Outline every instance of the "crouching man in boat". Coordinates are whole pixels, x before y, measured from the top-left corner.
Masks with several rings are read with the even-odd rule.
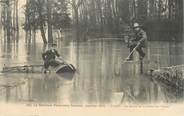
[[[45,67],[44,72],[45,74],[48,70],[48,69],[50,66],[55,67],[63,63],[64,62],[60,62],[56,60],[56,57],[60,57],[60,56],[57,50],[53,48],[52,48],[48,50],[46,50],[43,54],[42,52],[42,57],[44,61],[44,69]]]
[[[145,56],[146,55],[143,50],[143,48],[147,47],[146,46],[147,36],[146,32],[142,29],[141,29],[139,24],[138,23],[134,23],[133,28],[134,32],[134,36],[133,39],[130,40],[130,46],[129,44],[130,52],[131,53],[132,53],[128,59],[127,57],[127,61],[129,61],[133,60],[133,53],[134,51],[133,50],[137,49],[135,50],[139,53],[139,57],[141,61]]]

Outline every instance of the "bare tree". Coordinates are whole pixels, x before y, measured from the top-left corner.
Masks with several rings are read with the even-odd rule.
[[[47,0],[47,17],[48,31],[48,43],[51,44],[53,43],[52,28],[52,23],[51,22],[52,18],[51,20],[52,17],[51,14],[52,16],[51,11],[52,13],[51,9],[52,11],[51,7],[52,9],[51,5],[51,1],[49,0]]]

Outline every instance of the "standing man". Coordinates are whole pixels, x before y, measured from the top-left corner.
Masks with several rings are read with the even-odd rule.
[[[130,46],[129,44],[130,52],[130,53],[133,52],[133,51],[135,47],[137,49],[135,50],[139,53],[139,57],[141,61],[145,56],[145,52],[144,54],[143,48],[147,47],[146,46],[147,36],[146,32],[142,29],[141,29],[139,24],[138,23],[134,23],[133,28],[134,32],[134,36],[133,39],[130,40]],[[133,60],[133,53],[132,53],[128,59],[126,60],[129,61]]]

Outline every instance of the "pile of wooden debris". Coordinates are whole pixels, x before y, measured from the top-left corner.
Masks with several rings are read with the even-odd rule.
[[[165,67],[155,70],[152,70],[151,75],[152,79],[153,79],[164,84],[168,86],[172,86],[171,87],[179,89],[184,90],[184,65],[177,65],[179,66]]]

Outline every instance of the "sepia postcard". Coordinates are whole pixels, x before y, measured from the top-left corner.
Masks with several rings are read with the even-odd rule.
[[[92,116],[96,115],[105,116],[119,115],[132,116],[184,116],[184,28],[184,0],[0,0],[0,116],[32,116],[87,115]]]

